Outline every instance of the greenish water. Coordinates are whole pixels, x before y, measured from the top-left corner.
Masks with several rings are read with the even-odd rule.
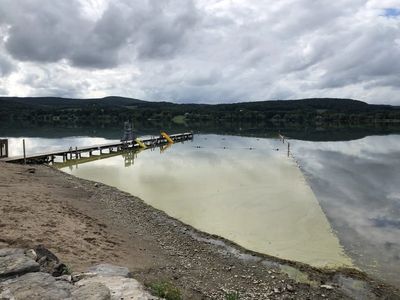
[[[227,238],[248,249],[286,259],[299,261],[320,267],[351,266],[351,261],[344,253],[338,239],[333,232],[313,193],[293,159],[287,157],[286,146],[276,139],[261,139],[213,135],[196,135],[194,141],[182,144],[175,144],[163,152],[147,150],[137,154],[133,163],[126,165],[126,156],[118,156],[63,168],[62,170],[79,177],[109,184],[139,197],[149,204],[186,223],[200,230]]]
[[[277,140],[215,135],[196,135],[194,141],[174,145],[164,150],[147,150],[134,154],[127,154],[65,167],[64,171],[83,178],[91,179],[115,186],[142,198],[146,202],[201,230],[220,235],[252,250],[319,266],[353,265],[386,282],[400,286],[400,135],[371,136],[356,140],[329,142],[290,140],[293,157],[287,158],[286,147]],[[53,139],[44,137],[30,138],[26,140],[29,153],[60,149],[83,145],[100,144],[110,141],[110,137],[104,138],[99,133],[96,137],[69,137]],[[13,155],[21,154],[22,136],[10,138],[10,150]]]

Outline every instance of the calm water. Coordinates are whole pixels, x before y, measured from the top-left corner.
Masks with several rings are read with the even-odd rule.
[[[144,201],[201,230],[220,235],[252,250],[284,258],[305,262],[315,266],[355,266],[400,287],[400,175],[400,135],[368,137],[360,140],[341,142],[311,142],[290,140],[293,157],[287,158],[286,146],[274,139],[262,139],[212,135],[196,135],[194,141],[174,145],[163,151],[146,150],[134,155],[121,155],[63,168],[67,172],[83,178],[104,182],[141,197]],[[62,139],[27,138],[28,151],[37,152],[52,149],[60,149],[109,141],[102,138],[74,137]],[[11,152],[16,155],[20,153],[21,138],[11,139]]]
[[[138,153],[134,163],[127,167],[123,156],[118,156],[62,169],[67,172],[82,178],[103,182],[138,196],[151,205],[203,231],[222,236],[252,250],[288,259],[300,261],[316,266],[334,266],[351,265],[351,261],[344,254],[335,235],[331,232],[331,228],[314,195],[293,160],[287,157],[283,146],[278,140],[229,137],[213,135],[199,136],[192,142],[173,145],[160,155],[159,151],[144,151]]]
[[[366,137],[359,140],[344,142],[317,142],[291,141],[294,155],[301,167],[332,227],[335,231],[347,253],[353,260],[356,266],[371,274],[377,274],[381,278],[400,287],[400,135]]]

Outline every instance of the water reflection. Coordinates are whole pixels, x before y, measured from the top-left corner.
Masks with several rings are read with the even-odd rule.
[[[295,163],[286,157],[286,146],[276,140],[218,136],[214,135],[195,136],[195,141],[183,144],[175,144],[167,150],[160,148],[161,155],[153,151],[142,151],[132,165],[126,162],[127,156],[117,156],[80,165],[79,168],[62,169],[79,177],[103,182],[138,196],[151,205],[201,230],[222,236],[238,243],[246,248],[287,259],[301,261],[316,266],[335,266],[351,265],[350,259],[344,255],[341,247],[315,197]]]
[[[332,226],[337,233],[342,244],[360,268],[378,276],[396,285],[400,286],[400,176],[400,135],[369,137],[360,140],[348,142],[331,142],[313,143],[301,141],[292,141],[295,155],[303,169],[320,203]]]

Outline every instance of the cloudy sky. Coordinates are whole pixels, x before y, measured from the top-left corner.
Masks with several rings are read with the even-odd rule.
[[[400,0],[171,0],[0,0],[0,96],[34,96],[97,97],[116,95],[151,100],[168,100],[178,102],[205,102],[209,103],[277,99],[292,99],[310,97],[343,97],[363,100],[372,103],[387,103],[400,105]]]

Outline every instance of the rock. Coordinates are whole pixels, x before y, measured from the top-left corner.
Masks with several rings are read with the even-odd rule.
[[[100,283],[96,282],[91,282],[93,283],[88,283],[80,287],[72,292],[72,299],[81,300],[81,299],[90,300],[110,300],[111,298],[111,294],[109,289],[104,285]]]
[[[95,277],[84,279],[77,282],[74,284],[79,287],[84,286],[89,284],[98,283],[102,284],[110,290],[111,296],[111,300],[129,299],[134,300],[148,300],[159,299],[155,297],[148,293],[140,283],[134,279],[130,278],[126,278],[119,276],[95,276]]]
[[[22,255],[24,254],[24,250],[23,249],[15,248],[2,248],[4,249],[0,249],[0,257],[8,256],[13,255]]]
[[[131,277],[131,275],[128,268],[124,267],[117,266],[109,264],[100,264],[89,268],[88,271],[90,273],[94,273],[98,275],[105,276],[119,276],[127,278],[127,277]]]
[[[329,285],[321,285],[320,287],[328,290],[332,290],[333,288],[333,286]]]
[[[5,248],[9,247],[9,244],[6,243],[2,241],[0,241],[0,248]]]
[[[292,285],[288,284],[286,286],[286,290],[290,292],[294,292],[295,290],[295,289]]]
[[[98,275],[96,273],[86,272],[84,273],[73,273],[72,276],[72,281],[75,282],[76,282],[83,279],[90,278]]]
[[[50,261],[55,261],[59,264],[59,260],[55,254],[54,254],[48,249],[43,245],[39,245],[33,249],[36,253],[38,258],[38,260],[44,259],[42,258],[46,257],[46,260]]]
[[[60,276],[66,274],[68,274],[68,269],[65,264],[60,263],[60,262],[56,255],[55,255],[49,250],[42,245],[38,245],[40,246],[35,247],[34,251],[36,252],[37,256],[37,262],[38,262],[40,266],[40,270],[43,272],[49,273],[54,276]]]
[[[54,278],[58,281],[61,281],[72,282],[72,276],[70,275],[62,275]]]
[[[23,254],[15,254],[13,255],[4,256],[0,257],[0,278],[5,278],[18,275],[22,275],[31,272],[37,272],[41,269],[38,263]]]
[[[35,273],[31,273],[12,279],[0,283],[0,299],[5,300],[23,299],[38,300],[46,299],[47,300],[53,300],[66,299],[70,297],[73,286],[67,282],[57,281],[51,275],[46,273],[37,272]]]
[[[38,258],[37,254],[36,254],[35,250],[31,249],[30,249],[26,251],[25,254],[32,259],[36,261]]]

